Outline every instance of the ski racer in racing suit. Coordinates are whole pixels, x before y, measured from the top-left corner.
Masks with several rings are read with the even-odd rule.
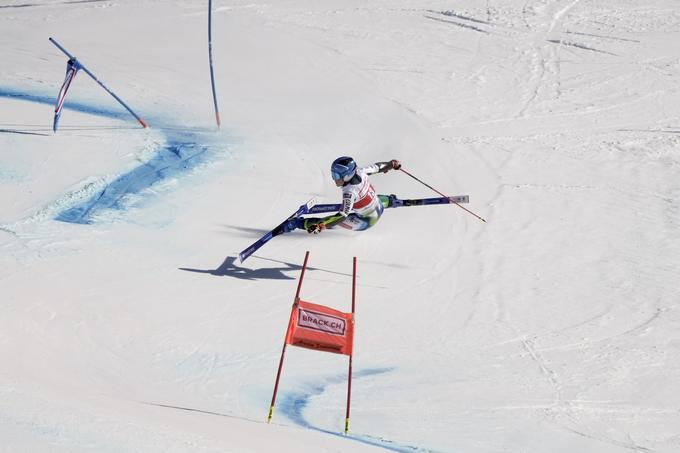
[[[295,224],[295,228],[305,229],[310,233],[317,234],[325,229],[337,226],[354,231],[362,231],[376,224],[383,212],[384,208],[391,206],[392,196],[377,195],[373,186],[367,176],[380,172],[385,173],[391,170],[401,168],[400,162],[394,159],[388,162],[379,162],[367,167],[358,167],[352,157],[344,156],[335,160],[331,167],[331,175],[337,186],[341,187],[342,193],[341,210],[336,214],[321,218],[297,218]]]

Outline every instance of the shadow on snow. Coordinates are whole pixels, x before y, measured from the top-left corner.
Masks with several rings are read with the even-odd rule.
[[[248,280],[293,280],[297,277],[288,276],[283,272],[290,271],[299,271],[303,266],[285,262],[283,267],[255,269],[250,269],[236,265],[236,257],[230,257],[226,258],[222,264],[215,269],[206,269],[178,268],[184,271],[209,274],[215,276],[225,276]]]
[[[301,265],[260,257],[254,254],[252,258],[257,258],[282,264],[282,267],[251,269],[237,265],[237,257],[227,257],[222,264],[215,269],[206,269],[178,268],[184,271],[207,274],[215,276],[224,276],[248,280],[294,280],[298,278],[297,272],[294,276],[287,276],[284,272],[296,272],[302,269]],[[330,271],[318,268],[308,267],[308,271],[320,271],[349,277],[351,274]]]

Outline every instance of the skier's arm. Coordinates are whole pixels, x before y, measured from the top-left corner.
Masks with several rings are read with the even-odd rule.
[[[401,165],[399,161],[395,159],[388,162],[378,162],[370,166],[365,168],[366,173],[370,175],[370,174],[374,174],[379,172],[386,173],[393,169],[400,169]]]
[[[341,210],[336,214],[328,217],[323,222],[326,228],[330,228],[343,221],[347,218],[352,211],[353,206],[356,199],[356,195],[352,192],[344,192],[341,206]]]
[[[344,192],[341,206],[341,210],[335,215],[328,218],[330,220],[324,222],[325,226],[329,228],[345,220],[349,215],[352,211],[353,206],[356,199],[356,195],[352,192]]]
[[[330,228],[340,223],[346,219],[352,211],[353,206],[356,199],[356,194],[351,191],[343,192],[343,197],[341,205],[341,209],[337,213],[323,218],[308,227],[305,227],[309,233],[317,233],[327,228]]]
[[[335,214],[325,217],[316,222],[305,227],[309,233],[318,233],[322,231],[327,228],[331,228],[345,220],[351,211],[351,206],[353,205],[353,201],[354,197],[350,194],[345,194],[343,197],[343,208]],[[346,211],[347,201],[345,200],[350,200],[350,211],[348,212]]]

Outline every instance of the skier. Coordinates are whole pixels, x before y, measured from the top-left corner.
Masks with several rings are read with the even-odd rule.
[[[309,233],[317,234],[325,229],[337,226],[356,231],[362,231],[376,224],[383,212],[384,208],[391,206],[395,195],[377,195],[370,181],[368,176],[379,172],[386,173],[393,169],[397,170],[401,168],[400,162],[394,159],[388,162],[379,162],[367,167],[358,167],[353,158],[346,156],[335,159],[331,166],[331,175],[337,187],[341,187],[342,193],[341,209],[338,213],[322,218],[304,218],[300,217],[290,220],[284,227],[284,232],[289,232],[295,229],[304,229]]]

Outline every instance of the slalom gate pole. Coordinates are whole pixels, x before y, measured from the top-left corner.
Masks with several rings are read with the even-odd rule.
[[[285,336],[281,355],[276,378],[275,385],[271,402],[267,419],[267,423],[270,423],[273,415],[278,388],[283,365],[286,348],[287,345],[286,340],[288,333],[288,327],[286,330],[286,337]],[[293,305],[291,311],[291,317],[298,304],[301,287],[307,265],[309,255],[309,251],[306,251],[302,269]]]
[[[352,372],[352,363],[353,353],[349,357],[348,383],[347,398],[347,404],[346,411],[345,428],[344,432],[346,436],[349,432],[350,422],[350,410],[351,394]],[[352,290],[352,319],[353,325],[354,323],[355,305],[356,299],[356,267],[357,261],[355,256],[353,259],[353,267]]]
[[[49,41],[51,42],[60,50],[76,63],[75,64],[87,74],[105,90],[111,95],[136,118],[141,125],[146,129],[149,125],[140,117],[121,99],[112,91],[101,82],[97,78],[94,74],[89,71],[85,66],[72,55],[54,39],[50,36]]]
[[[444,197],[449,198],[450,202],[454,204],[467,212],[482,221],[486,223],[486,220],[468,209],[462,206],[456,202],[450,197],[444,194],[416,177],[402,168],[400,168],[401,171],[422,184],[429,188],[440,195]]]
[[[218,107],[216,91],[215,85],[213,64],[212,49],[212,35],[211,31],[212,17],[212,0],[209,0],[208,28],[208,41],[209,59],[212,93],[213,97],[215,114],[217,126],[219,128],[221,124],[219,112]]]

